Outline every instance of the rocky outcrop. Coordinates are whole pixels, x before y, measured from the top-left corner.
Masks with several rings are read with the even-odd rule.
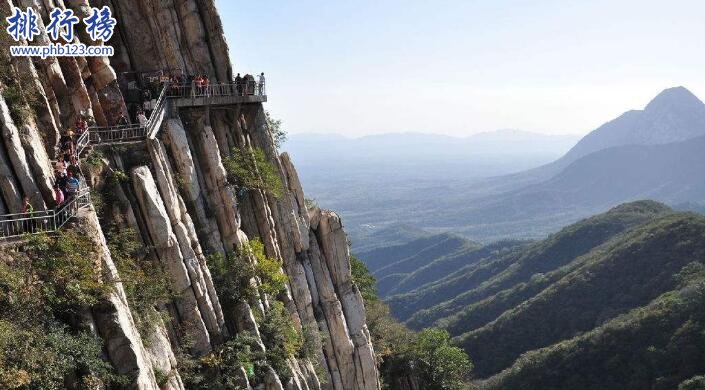
[[[267,366],[260,378],[249,377],[242,368],[236,378],[241,388],[290,389],[379,389],[379,383],[372,346],[360,294],[351,277],[347,242],[339,216],[329,211],[308,210],[298,176],[289,156],[276,151],[262,103],[244,103],[223,107],[168,107],[156,138],[132,144],[101,148],[102,157],[91,156],[91,166],[81,166],[87,182],[97,191],[109,191],[109,202],[104,203],[100,221],[93,211],[84,210],[79,223],[88,227],[90,236],[100,250],[96,263],[103,271],[105,280],[118,286],[106,303],[90,310],[90,321],[104,342],[107,358],[117,371],[131,377],[133,389],[183,389],[189,378],[181,376],[177,350],[187,349],[197,358],[216,350],[241,331],[255,336],[254,350],[265,351],[257,321],[275,299],[283,302],[296,328],[310,336],[317,358],[288,360],[288,376]],[[0,9],[6,17],[12,6],[34,7],[46,24],[52,6],[71,8],[80,18],[89,15],[90,7],[108,5],[119,22],[110,44],[117,48],[115,57],[67,57],[11,61],[9,71],[29,76],[0,82],[0,89],[22,87],[19,101],[0,98],[0,192],[0,213],[19,212],[22,196],[29,196],[36,210],[53,206],[52,191],[53,179],[50,159],[55,157],[59,131],[70,128],[79,115],[93,116],[98,125],[112,124],[134,104],[129,87],[140,83],[139,73],[174,68],[190,74],[207,73],[212,80],[231,81],[232,70],[220,20],[213,0],[96,0],[58,0],[39,2],[32,0],[0,0]],[[149,334],[140,335],[102,232],[108,228],[134,228],[145,247],[165,269],[175,297],[153,309],[170,315],[157,323]],[[244,251],[249,240],[257,238],[263,243],[267,256],[281,261],[287,280],[286,291],[272,297],[260,291],[258,298],[225,306],[211,274],[210,256]],[[257,188],[234,188],[223,163],[232,151],[247,154],[261,150],[283,184],[281,195]],[[28,106],[30,114],[22,123],[16,122],[15,104]],[[95,44],[82,30],[74,42]],[[35,43],[47,44],[51,41],[42,29]],[[108,177],[124,175],[118,184],[109,188]],[[258,278],[252,278],[252,286],[259,287]],[[30,96],[38,108],[27,105]],[[250,253],[248,261],[257,261]]]
[[[157,256],[171,278],[171,284],[179,297],[174,301],[178,314],[182,322],[188,323],[195,341],[193,349],[197,354],[203,354],[212,350],[211,339],[211,332],[220,337],[214,312],[205,288],[192,280],[191,276],[198,261],[192,257],[188,259],[181,250],[181,246],[166,209],[157,189],[156,184],[149,169],[143,165],[132,170],[131,175],[136,196],[150,235],[151,242],[155,249]],[[183,226],[177,224],[178,233],[183,241],[184,230]]]
[[[91,209],[80,214],[79,221],[85,229],[88,237],[93,240],[98,251],[98,260],[102,272],[106,281],[112,283],[115,287],[107,302],[93,310],[92,314],[99,333],[104,341],[108,357],[118,373],[129,375],[133,380],[134,387],[145,389],[154,389],[158,388],[150,360],[141,338],[136,328],[118,272],[113,262],[96,215]]]

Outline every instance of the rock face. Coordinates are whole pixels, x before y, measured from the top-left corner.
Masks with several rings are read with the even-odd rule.
[[[340,218],[334,212],[307,208],[298,175],[288,155],[277,152],[261,103],[244,103],[221,107],[169,107],[156,138],[116,148],[102,148],[103,159],[82,167],[87,182],[98,191],[110,191],[111,204],[104,204],[100,220],[92,208],[83,210],[79,222],[87,227],[101,257],[95,261],[104,271],[106,280],[117,285],[108,302],[91,310],[92,319],[104,343],[106,358],[118,371],[130,377],[132,389],[185,389],[176,352],[185,348],[196,357],[215,351],[239,332],[248,331],[256,337],[260,351],[267,347],[260,339],[258,320],[274,299],[282,301],[298,330],[310,334],[317,358],[290,358],[286,374],[267,366],[261,378],[252,378],[241,368],[236,382],[243,388],[260,385],[267,389],[376,389],[380,386],[361,296],[352,279],[347,241]],[[118,25],[110,43],[116,50],[115,57],[53,57],[31,60],[6,57],[8,43],[3,41],[3,68],[19,77],[0,77],[0,90],[17,92],[18,97],[4,92],[0,102],[0,213],[20,212],[22,196],[29,197],[36,210],[53,206],[51,158],[56,155],[59,131],[72,127],[78,115],[91,115],[100,126],[114,124],[119,116],[132,108],[130,85],[139,84],[139,73],[163,69],[177,69],[187,74],[207,74],[213,82],[231,82],[233,73],[219,15],[212,0],[95,0],[62,0],[38,2],[31,0],[1,0],[0,10],[6,18],[13,7],[33,7],[46,23],[52,7],[67,7],[84,18],[92,7],[110,6]],[[167,319],[158,321],[150,335],[140,335],[103,232],[116,227],[134,229],[141,240],[167,272],[169,284],[176,298],[153,309],[169,315]],[[266,256],[279,260],[287,277],[286,291],[274,298],[260,291],[258,299],[225,306],[211,275],[209,257],[242,250],[255,237],[262,242]],[[224,160],[235,151],[248,155],[261,150],[284,186],[280,195],[254,188],[239,192],[228,180]],[[108,177],[120,171],[126,174],[122,183],[109,188]],[[75,41],[91,45],[90,38],[81,31]],[[34,44],[49,44],[49,37],[43,31]],[[189,327],[188,343],[180,328]]]

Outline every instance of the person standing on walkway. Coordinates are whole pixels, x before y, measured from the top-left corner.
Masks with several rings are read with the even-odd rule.
[[[29,197],[25,196],[23,199],[22,213],[33,213],[34,211],[34,209],[30,201]]]
[[[210,82],[208,76],[204,74],[202,80],[203,85],[204,93],[206,96],[210,96]]]
[[[259,76],[259,95],[261,96],[265,95],[265,77],[263,71]]]
[[[53,187],[54,194],[55,198],[56,208],[58,209],[63,203],[65,199],[64,193],[57,183]]]
[[[68,173],[68,178],[66,186],[67,199],[71,200],[75,197],[78,192],[80,186],[80,182],[79,180],[70,169]]]
[[[242,78],[240,75],[240,73],[237,73],[237,74],[234,81],[235,81],[236,92],[240,97],[242,94]]]
[[[24,220],[21,226],[21,230],[24,232],[31,232],[29,233],[35,232],[36,228],[36,222],[32,219],[34,216],[34,208],[30,201],[29,197],[26,196],[23,198],[22,213],[29,213],[29,220]]]
[[[137,119],[141,127],[145,127],[147,123],[147,117],[146,117],[144,112],[143,111],[139,111],[137,115]]]

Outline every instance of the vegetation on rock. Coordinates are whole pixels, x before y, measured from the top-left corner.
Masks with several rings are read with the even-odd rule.
[[[278,150],[286,141],[288,137],[286,131],[282,127],[282,121],[274,118],[270,115],[269,111],[265,110],[265,118],[275,146]]]
[[[130,308],[139,330],[145,340],[149,340],[149,336],[161,319],[161,314],[156,310],[157,306],[169,302],[175,295],[170,286],[170,279],[163,267],[146,249],[139,240],[136,232],[132,229],[113,227],[105,233],[109,250],[117,268]]]
[[[0,388],[64,389],[67,378],[72,378],[76,387],[90,388],[123,384],[126,379],[115,374],[110,365],[102,359],[102,341],[74,321],[93,306],[101,304],[114,287],[103,283],[93,261],[95,254],[94,244],[80,232],[75,230],[65,230],[51,237],[47,235],[38,235],[31,237],[23,245],[22,252],[0,253]]]
[[[231,149],[230,155],[223,159],[223,163],[228,175],[228,181],[243,190],[258,189],[278,198],[283,194],[283,185],[281,179],[272,163],[268,161],[264,151],[258,148],[251,150],[244,150],[235,147]]]
[[[459,389],[464,387],[473,368],[468,355],[461,349],[450,344],[450,336],[446,331],[436,328],[428,328],[416,333],[396,321],[390,316],[388,307],[375,295],[374,278],[360,260],[350,257],[353,279],[363,295],[367,318],[367,322],[379,363],[381,377],[385,388],[403,388],[407,382],[415,382],[425,389]]]

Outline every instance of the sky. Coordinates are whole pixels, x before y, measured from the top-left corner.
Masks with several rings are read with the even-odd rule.
[[[630,109],[641,109],[664,88],[681,85],[705,99],[705,1],[699,0],[541,0],[426,1],[402,0],[267,0],[247,1],[217,0],[235,72],[266,74],[268,101],[265,108],[291,133],[333,133],[352,136],[394,132],[421,132],[461,136],[500,129],[517,129],[552,134],[584,134]]]

